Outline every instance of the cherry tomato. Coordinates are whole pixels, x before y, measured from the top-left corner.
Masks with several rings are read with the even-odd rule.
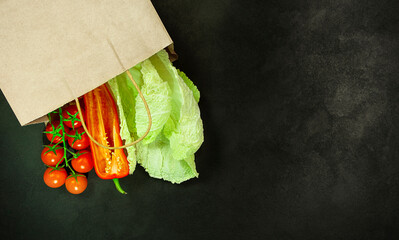
[[[44,174],[43,178],[46,185],[52,188],[57,188],[62,186],[65,182],[67,175],[67,173],[65,169],[63,168],[58,169],[60,170],[55,170],[51,168],[47,168]]]
[[[76,140],[73,144],[73,142],[75,138],[71,137],[68,137],[68,142],[70,146],[74,149],[78,150],[82,150],[88,147],[90,143],[90,140],[87,134],[85,133],[80,136],[81,139],[76,139]],[[85,131],[84,130],[83,128],[79,128],[75,130],[70,132],[70,135],[76,134],[76,133],[80,134]]]
[[[92,170],[94,165],[91,152],[86,150],[83,150],[76,153],[81,154],[79,153],[83,154],[81,155],[76,158],[72,159],[71,163],[72,163],[73,168],[78,172],[82,173],[86,173]]]
[[[62,163],[63,162],[64,150],[62,149],[57,149],[56,148],[55,153],[52,151],[47,152],[49,149],[49,147],[45,147],[42,152],[41,154],[41,158],[44,164],[48,165],[49,166],[56,166],[58,162]],[[54,145],[49,145],[52,146]]]
[[[64,119],[68,119],[72,117],[68,114],[74,115],[77,113],[78,113],[76,117],[76,118],[80,120],[81,118],[77,108],[76,105],[70,105],[63,109],[62,114],[62,115]],[[74,128],[75,129],[82,126],[82,125],[81,121],[73,121],[73,125],[72,122],[72,120],[66,120],[68,121],[63,121],[64,124],[70,128]],[[82,112],[84,116],[84,112],[82,108]]]
[[[75,178],[74,176],[70,175],[66,180],[65,184],[68,191],[73,194],[79,194],[83,192],[87,187],[87,178],[84,176],[80,175]]]
[[[57,143],[61,141],[62,139],[63,138],[59,136],[55,136],[53,140],[53,134],[49,133],[46,133],[46,136],[49,141],[53,143]],[[49,122],[46,127],[46,132],[50,132],[53,131],[53,127],[50,122]],[[57,129],[60,123],[59,121],[52,121],[52,125],[53,124],[55,129]],[[62,131],[60,128],[59,134],[62,136]]]

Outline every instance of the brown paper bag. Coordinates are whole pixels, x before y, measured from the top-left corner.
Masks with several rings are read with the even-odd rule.
[[[152,5],[150,0],[117,0],[109,1],[87,0],[43,0],[39,1],[23,0],[2,0],[0,4],[0,52],[1,56],[0,75],[0,87],[12,108],[21,125],[37,122],[44,121],[47,113],[82,95],[104,83],[110,79],[149,57],[172,43],[172,41]]]

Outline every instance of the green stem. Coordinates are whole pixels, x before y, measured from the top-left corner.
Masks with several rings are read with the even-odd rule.
[[[75,153],[67,148],[66,150],[71,154],[73,155]]]
[[[121,194],[127,194],[121,187],[119,181],[119,179],[118,178],[114,178],[113,180],[116,188]]]
[[[66,133],[63,122],[64,120],[63,116],[62,115],[62,108],[59,108],[60,124],[62,131],[62,139],[64,151],[64,155],[63,157],[65,162],[65,166],[69,168],[73,174],[74,176],[75,174],[75,173],[71,166],[68,163],[67,154],[67,150],[70,151],[67,148],[66,144],[66,140],[65,139]],[[57,163],[56,168],[58,168],[58,166],[61,161]]]

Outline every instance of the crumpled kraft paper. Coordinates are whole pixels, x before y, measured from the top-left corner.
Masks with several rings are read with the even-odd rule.
[[[44,121],[47,113],[56,109],[102,84],[129,68],[146,59],[160,50],[170,45],[172,41],[157,14],[150,0],[115,0],[109,1],[87,0],[83,1],[79,0],[2,0],[0,4],[0,87],[21,125]]]

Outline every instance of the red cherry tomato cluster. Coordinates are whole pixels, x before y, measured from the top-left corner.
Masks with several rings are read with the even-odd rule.
[[[46,185],[52,188],[58,188],[65,184],[67,191],[73,194],[81,194],[87,187],[87,179],[86,174],[92,170],[94,166],[91,152],[88,148],[90,144],[90,139],[83,129],[81,121],[81,117],[78,112],[76,105],[69,105],[49,114],[49,121],[44,132],[50,144],[44,146],[41,156],[43,163],[47,166],[43,178]],[[68,159],[67,155],[73,156]]]

